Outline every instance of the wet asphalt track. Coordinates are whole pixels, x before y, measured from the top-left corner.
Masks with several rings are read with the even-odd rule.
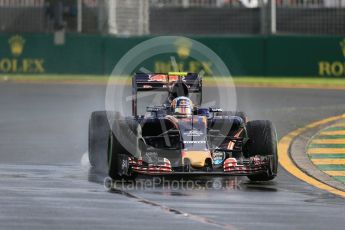
[[[345,221],[345,200],[315,188],[293,177],[280,168],[279,176],[272,182],[264,183],[251,183],[245,178],[213,179],[206,190],[204,183],[199,189],[190,190],[155,186],[147,189],[127,190],[120,194],[106,192],[101,183],[102,176],[93,174],[89,167],[80,165],[82,156],[87,150],[87,127],[90,111],[104,108],[105,86],[20,84],[0,83],[0,229],[162,229],[318,229],[344,229]],[[280,138],[292,130],[316,120],[345,112],[345,92],[338,90],[252,88],[238,88],[238,101],[240,109],[246,111],[251,119],[271,119],[275,124]],[[213,95],[212,89],[208,89],[207,98]]]

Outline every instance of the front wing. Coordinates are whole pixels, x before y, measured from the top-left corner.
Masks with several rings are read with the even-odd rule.
[[[258,174],[267,172],[269,168],[269,158],[265,157],[256,156],[239,163],[236,158],[228,158],[223,162],[222,166],[211,169],[213,170],[206,171],[194,169],[189,171],[177,170],[171,166],[171,164],[169,160],[165,158],[163,163],[158,165],[152,164],[146,164],[141,160],[129,159],[129,165],[132,171],[139,174],[150,175],[158,175],[162,176],[175,175],[192,175],[227,176],[244,176]]]

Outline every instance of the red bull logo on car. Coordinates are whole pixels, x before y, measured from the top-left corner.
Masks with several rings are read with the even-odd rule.
[[[155,74],[157,75],[152,75],[150,76],[148,81],[165,82],[175,82],[179,80],[179,76],[177,75],[171,75],[159,74]],[[184,81],[185,76],[180,76],[182,81]]]

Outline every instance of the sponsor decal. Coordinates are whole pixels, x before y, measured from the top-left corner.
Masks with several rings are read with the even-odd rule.
[[[220,108],[210,108],[210,111],[213,112],[221,112],[224,111]]]
[[[158,160],[158,153],[153,151],[154,152],[146,152],[143,157],[143,160],[148,163],[152,163],[157,164]]]
[[[183,143],[188,144],[202,144],[207,142],[205,141],[183,141]]]
[[[179,80],[179,76],[175,76],[171,75],[170,77],[169,75],[169,82],[175,82]],[[185,81],[185,76],[181,76],[181,80],[184,81]]]
[[[153,75],[149,76],[149,80],[147,81],[151,81],[166,82],[167,80],[167,75],[159,74],[155,75]]]
[[[191,130],[189,130],[189,131],[184,133],[184,135],[189,136],[195,136],[193,137],[197,136],[195,137],[202,136],[204,133],[199,130],[195,129]]]
[[[169,81],[170,82],[174,82],[178,81],[179,77],[180,76],[174,75],[170,75],[170,76],[162,74],[155,74],[157,75],[153,75],[149,76],[149,80],[147,81],[163,82],[167,82],[168,79]],[[181,76],[181,80],[184,81],[185,81],[185,77],[183,76]]]
[[[217,165],[222,163],[225,158],[225,153],[220,151],[217,151],[213,152],[213,158],[214,164],[216,164]]]
[[[12,57],[5,57],[1,59],[0,60],[0,73],[44,73],[45,71],[44,63],[44,59],[40,58],[33,58],[21,57],[24,51],[26,43],[26,41],[23,37],[19,35],[17,35],[10,37],[8,41],[9,49],[12,55]]]

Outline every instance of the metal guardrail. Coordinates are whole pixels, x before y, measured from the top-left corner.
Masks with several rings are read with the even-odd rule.
[[[345,0],[125,0],[0,0],[0,32],[52,32],[62,29],[68,32],[75,32],[93,34],[140,35],[149,34],[201,34],[206,35],[229,34],[306,34],[345,35]]]

